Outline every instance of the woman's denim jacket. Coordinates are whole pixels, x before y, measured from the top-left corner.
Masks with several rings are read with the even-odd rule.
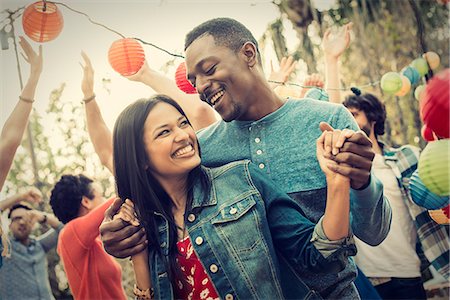
[[[319,272],[340,272],[348,262],[348,255],[356,255],[356,249],[351,235],[339,241],[328,241],[322,230],[321,220],[316,226],[305,218],[298,204],[278,188],[247,160],[234,162],[217,168],[204,168],[211,180],[211,189],[208,201],[202,201],[204,193],[199,186],[194,187],[194,197],[191,210],[186,212],[187,220],[186,225],[194,250],[212,281],[221,299],[316,299],[321,297],[315,292],[309,289],[300,279],[303,267]],[[160,235],[161,256],[150,244],[149,249],[149,261],[152,281],[156,299],[174,299],[174,294],[166,270],[166,256],[168,252],[168,222],[161,214],[155,213]]]

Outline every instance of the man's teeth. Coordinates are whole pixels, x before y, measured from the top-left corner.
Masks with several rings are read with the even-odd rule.
[[[225,91],[220,91],[214,95],[211,99],[210,101],[213,106],[217,100],[222,96],[223,96],[224,92]]]
[[[190,144],[185,147],[181,149],[176,151],[173,155],[175,157],[180,156],[187,153],[192,151],[193,149],[192,144],[191,146]]]

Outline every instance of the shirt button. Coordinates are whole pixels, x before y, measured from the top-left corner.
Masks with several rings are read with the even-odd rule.
[[[160,246],[162,247],[160,248],[162,248],[166,247],[167,243],[166,242],[162,242]]]
[[[225,297],[226,300],[233,300],[234,298],[232,294],[227,294]]]
[[[261,139],[260,141],[260,138],[255,138],[255,142],[258,143],[260,143]]]
[[[203,242],[203,238],[199,236],[199,238],[198,236],[195,240],[195,242],[197,245],[201,245]]]
[[[192,223],[193,222],[194,222],[196,218],[194,214],[189,214],[187,220],[188,218],[188,221]]]
[[[251,131],[252,129],[252,127],[249,127],[248,130]]]
[[[258,150],[255,152],[259,155],[263,154],[262,153],[262,150]]]
[[[211,264],[209,268],[212,273],[216,273],[218,270],[218,268],[216,264]]]
[[[260,163],[259,166],[260,169],[264,169],[265,167],[266,166],[262,163]]]
[[[237,213],[237,209],[234,207],[230,209],[229,213],[232,215],[236,214]]]

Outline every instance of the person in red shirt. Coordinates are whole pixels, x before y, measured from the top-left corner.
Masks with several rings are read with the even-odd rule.
[[[114,198],[105,201],[101,186],[89,178],[83,175],[63,175],[51,192],[50,203],[54,213],[65,226],[59,236],[57,250],[62,260],[71,291],[75,299],[127,299],[122,284],[121,267],[113,258],[104,251],[99,235],[99,227],[103,219],[105,210],[110,206]]]

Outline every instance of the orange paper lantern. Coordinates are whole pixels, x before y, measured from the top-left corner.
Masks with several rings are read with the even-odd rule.
[[[23,29],[26,35],[35,42],[39,42],[41,43],[50,41],[56,38],[62,30],[64,23],[62,15],[56,4],[49,2],[39,1],[27,6],[23,14],[22,21]]]
[[[188,94],[195,94],[198,92],[197,91],[194,87],[187,79],[185,62],[182,62],[177,68],[175,73],[175,77],[176,85],[177,85],[179,89]]]
[[[129,76],[134,74],[138,72],[143,65],[145,61],[145,55],[144,50],[140,43],[136,39],[130,38],[123,38],[113,42],[109,50],[108,55],[108,59],[110,64],[114,70],[124,76]]]
[[[436,223],[444,225],[445,223],[446,225],[450,224],[450,205],[441,209],[435,210],[429,210],[428,212],[430,216]]]

